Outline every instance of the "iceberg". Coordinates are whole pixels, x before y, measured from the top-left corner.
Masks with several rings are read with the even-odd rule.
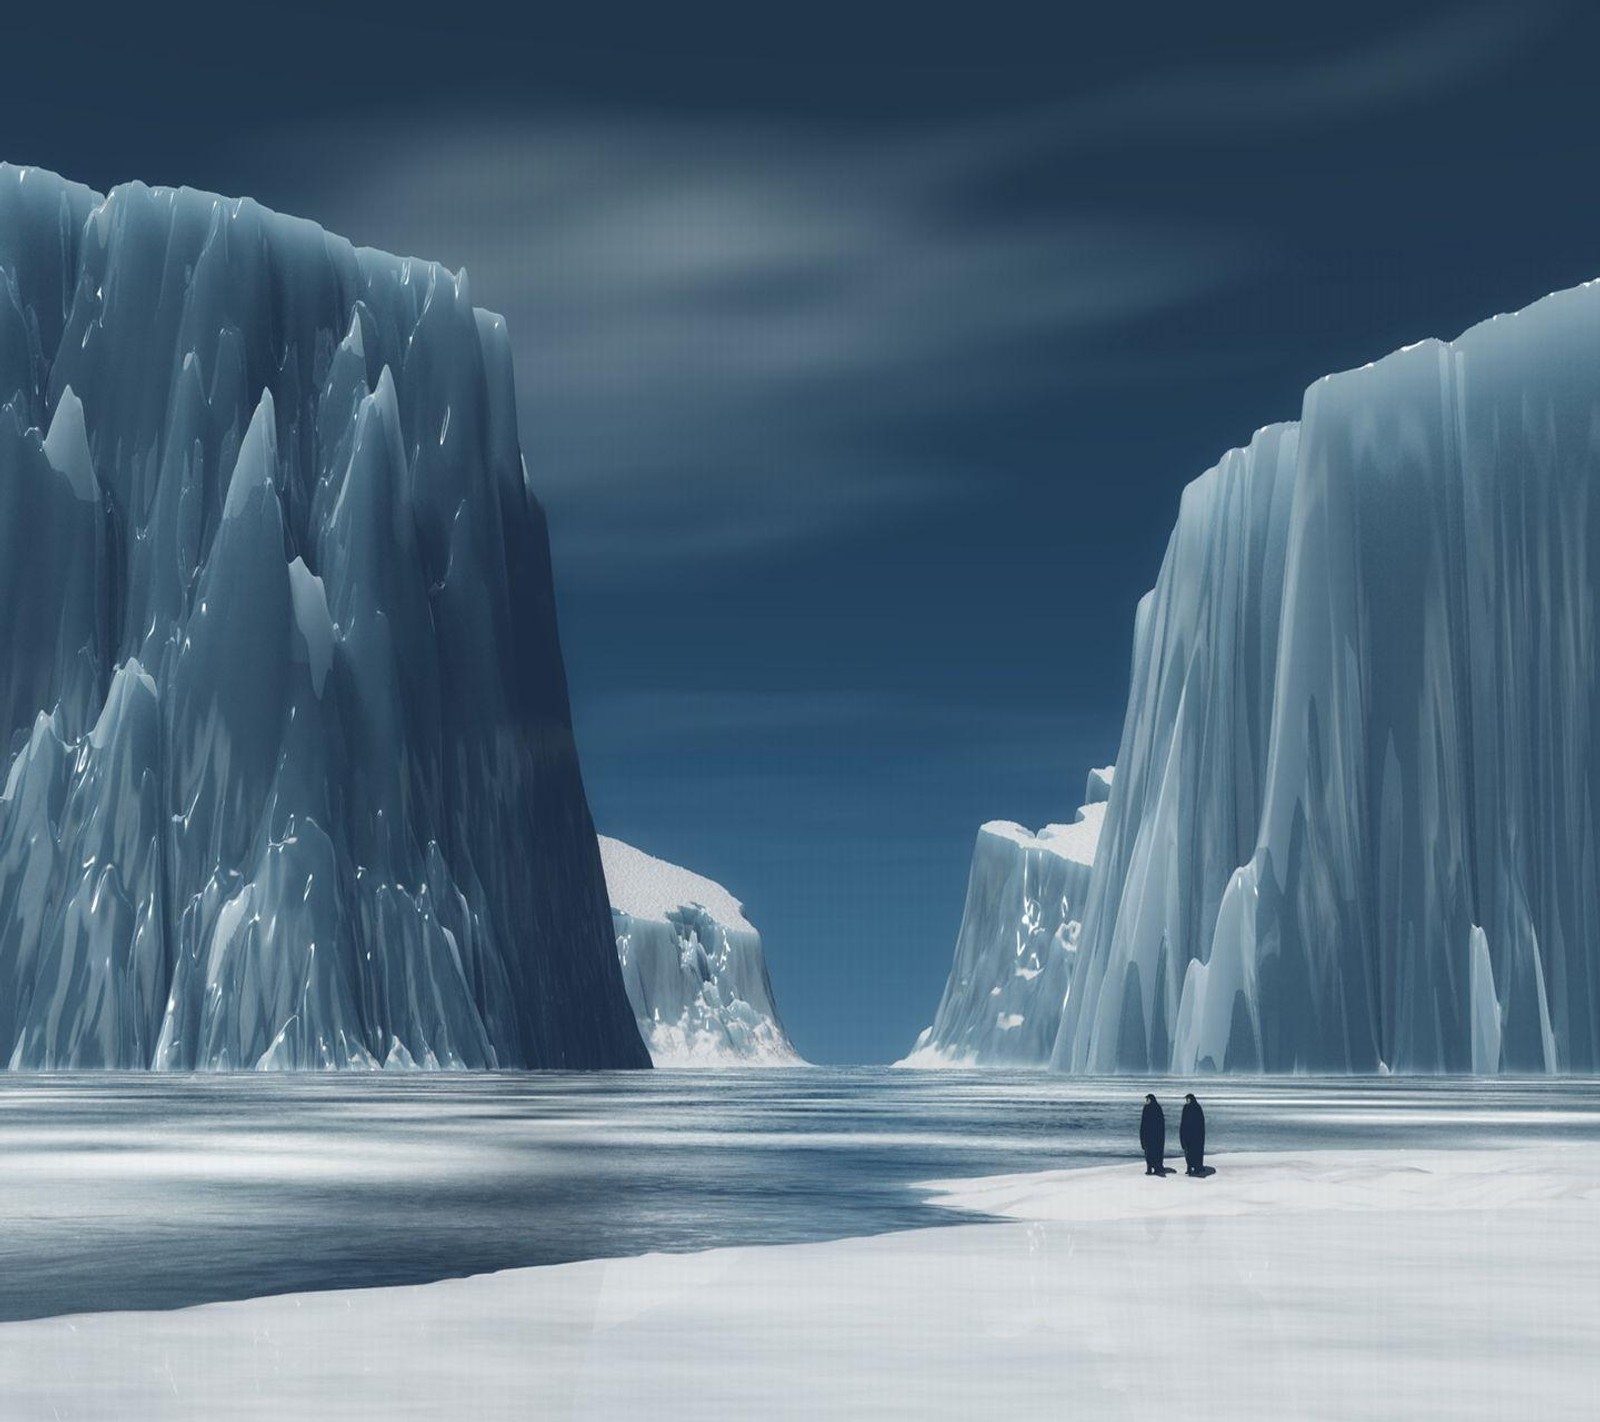
[[[1475,326],[1453,342],[1428,340],[1311,386],[1298,424],[1267,428],[1187,489],[1156,587],[1140,606],[1119,765],[1054,1064],[1075,1071],[1592,1072],[1600,1068],[1600,671],[1600,285],[1593,282]]]
[[[598,840],[613,912],[617,955],[629,1001],[654,1064],[659,1067],[745,1066],[789,1066],[802,1064],[777,1014],[760,935],[745,916],[743,907],[722,885],[603,835]]]
[[[598,852],[572,736],[544,520],[519,453],[508,334],[501,319],[472,305],[465,274],[365,249],[251,202],[132,183],[103,196],[39,170],[0,165],[0,596],[0,709],[9,757],[0,809],[0,1058],[14,1068],[622,1067],[648,1065],[618,973]]]
[[[1047,826],[1036,834],[1010,821],[993,821],[981,826],[974,848],[966,898],[952,968],[933,1023],[920,1034],[910,1054],[896,1065],[917,1068],[964,1066],[1042,1067],[1050,1061],[1075,960],[1080,931],[1114,772],[1110,767],[1090,771],[1083,804],[1071,824]]]

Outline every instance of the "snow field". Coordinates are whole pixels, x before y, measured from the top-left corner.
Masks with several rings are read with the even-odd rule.
[[[0,1326],[0,1389],[11,1415],[74,1418],[276,1417],[811,1418],[1145,1417],[1554,1419],[1592,1417],[1600,1400],[1600,1230],[1600,1147],[1406,1153],[1365,1151],[1219,1157],[1213,1179],[1145,1178],[1137,1164],[934,1185],[940,1204],[1002,1213],[1007,1220],[815,1244],[594,1261],[402,1288],[278,1297],[171,1312],[52,1319]]]

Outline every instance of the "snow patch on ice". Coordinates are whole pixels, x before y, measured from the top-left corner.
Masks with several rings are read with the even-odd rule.
[[[100,493],[89,448],[82,403],[69,385],[64,388],[43,443],[44,453],[50,464],[67,478],[76,497],[85,502],[94,503],[99,502]]]
[[[1180,1177],[1146,1177],[1129,1164],[924,1183],[931,1205],[1001,1218],[1032,1221],[1117,1222],[1134,1220],[1338,1211],[1376,1214],[1402,1210],[1497,1210],[1560,1203],[1600,1204],[1600,1151],[1589,1145],[1541,1146],[1472,1150],[1322,1150],[1298,1153],[1242,1152],[1207,1157],[1218,1173],[1200,1182]]]

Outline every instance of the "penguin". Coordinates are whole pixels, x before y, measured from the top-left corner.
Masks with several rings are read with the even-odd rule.
[[[1186,1158],[1188,1176],[1202,1175],[1204,1171],[1205,1122],[1203,1110],[1193,1094],[1189,1093],[1185,1097],[1180,1122],[1180,1144]]]
[[[1148,1174],[1164,1175],[1165,1120],[1163,1111],[1154,1093],[1147,1093],[1140,1123],[1140,1143],[1146,1162]]]

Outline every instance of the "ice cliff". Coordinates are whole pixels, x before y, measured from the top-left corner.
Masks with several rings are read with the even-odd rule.
[[[15,1067],[643,1066],[646,1062],[618,972],[598,855],[572,740],[545,528],[519,456],[508,339],[500,318],[472,307],[464,275],[367,250],[251,203],[131,183],[103,197],[39,170],[0,167],[0,709],[10,762],[0,803],[0,1061]]]
[[[978,832],[952,968],[933,1023],[920,1034],[912,1051],[899,1065],[910,1067],[999,1065],[1042,1066],[1050,1059],[1073,966],[1113,772],[1109,766],[1089,773],[1084,803],[1072,824],[1047,826],[1036,834],[1008,820],[988,822]]]
[[[1600,1052],[1600,285],[1589,284],[1478,325],[1453,342],[1426,341],[1311,386],[1298,424],[1265,429],[1187,489],[1157,585],[1138,610],[1129,708],[1075,973],[1053,1060],[1073,1070],[1596,1071]]]
[[[719,884],[647,854],[620,841],[601,836],[600,847],[614,918],[617,957],[639,1030],[656,1066],[797,1065],[801,1060],[787,1038],[776,1009],[760,936],[744,915],[742,905]]]

